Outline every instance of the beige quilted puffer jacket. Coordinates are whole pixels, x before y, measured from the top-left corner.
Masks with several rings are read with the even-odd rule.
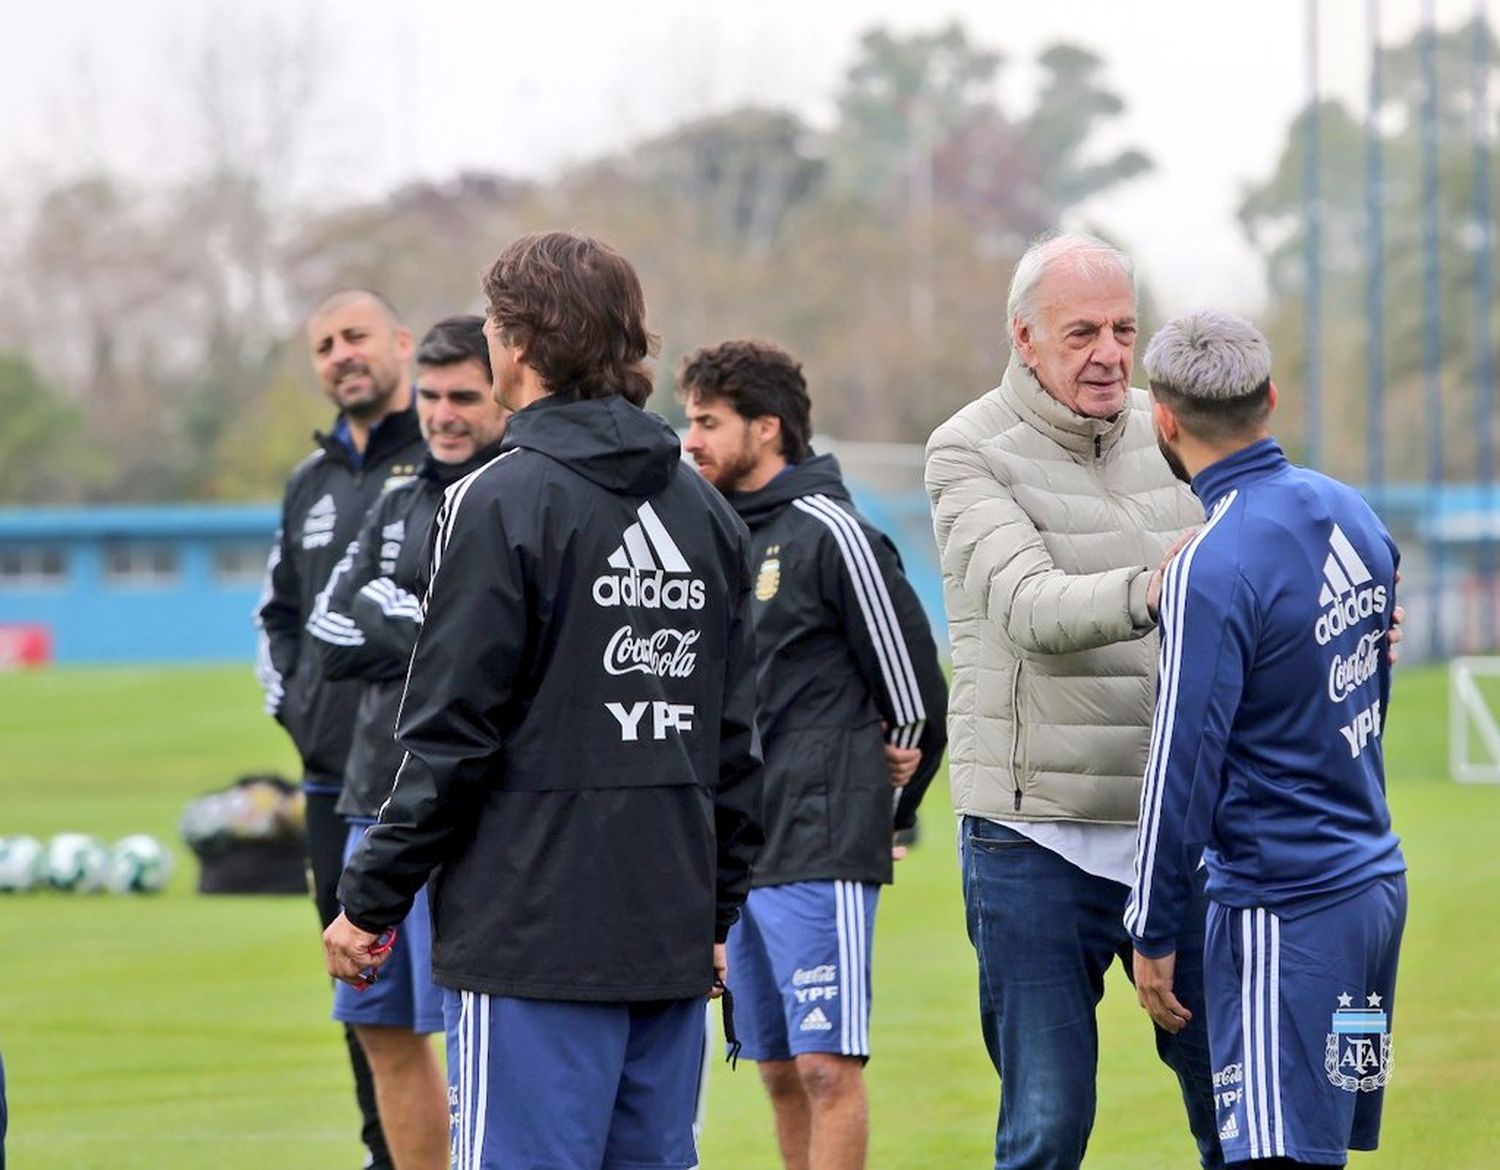
[[[1204,518],[1199,502],[1172,475],[1157,448],[1147,394],[1132,389],[1125,411],[1110,421],[1079,416],[1048,395],[1027,368],[1013,357],[1000,386],[963,408],[934,432],[927,447],[926,480],[943,574],[953,660],[949,756],[954,808],[961,813],[1008,820],[1134,824],[1149,742],[1157,639],[1145,603],[1149,575],[1175,537]]]

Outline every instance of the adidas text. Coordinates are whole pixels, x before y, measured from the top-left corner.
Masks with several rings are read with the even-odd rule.
[[[1382,584],[1346,594],[1340,597],[1321,614],[1315,626],[1315,637],[1318,645],[1325,645],[1333,638],[1354,627],[1360,620],[1385,612],[1387,600],[1387,590]]]
[[[602,607],[622,606],[645,609],[700,610],[705,606],[706,590],[704,582],[698,578],[670,577],[662,571],[644,573],[630,571],[625,573],[602,575],[594,580],[592,593],[593,601]]]

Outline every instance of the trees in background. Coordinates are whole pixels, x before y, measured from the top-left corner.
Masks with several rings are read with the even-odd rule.
[[[1365,125],[1339,101],[1325,101],[1318,110],[1321,153],[1325,463],[1330,473],[1359,483],[1366,474],[1364,431],[1367,376],[1373,345],[1383,354],[1387,380],[1386,465],[1388,478],[1418,480],[1425,476],[1423,445],[1428,423],[1423,411],[1423,268],[1421,166],[1424,89],[1420,36],[1381,51],[1382,103],[1376,120],[1383,159],[1381,193],[1385,256],[1385,332],[1371,341],[1365,299],[1371,274],[1366,238]],[[1474,473],[1474,284],[1479,261],[1473,203],[1477,89],[1473,61],[1474,28],[1470,24],[1438,34],[1439,231],[1445,412],[1443,421],[1448,479],[1464,479]],[[1276,358],[1278,383],[1294,394],[1279,415],[1278,429],[1295,445],[1301,443],[1304,420],[1299,403],[1306,350],[1302,323],[1305,306],[1303,195],[1307,110],[1288,129],[1286,143],[1272,175],[1246,193],[1239,214],[1246,233],[1265,258],[1271,298],[1265,324]],[[1500,51],[1488,32],[1486,87],[1491,103],[1500,93]],[[1492,160],[1491,188],[1500,192],[1500,154]],[[1491,136],[1496,126],[1494,105],[1481,113]],[[1490,334],[1500,338],[1499,315]]]
[[[800,354],[808,370],[819,429],[851,439],[920,441],[950,411],[996,381],[1005,355],[1004,297],[1014,260],[1029,239],[1151,164],[1134,149],[1100,158],[1095,133],[1124,109],[1092,53],[1058,44],[1039,57],[1040,85],[1029,110],[1008,109],[997,95],[1005,59],[954,25],[926,34],[867,33],[838,93],[835,125],[820,132],[789,110],[747,107],[693,120],[635,146],[534,183],[480,173],[408,186],[367,204],[307,207],[291,200],[288,176],[300,159],[299,120],[315,78],[300,37],[273,37],[248,59],[212,41],[195,76],[199,164],[149,186],[102,175],[61,185],[0,225],[20,278],[0,294],[0,348],[22,355],[35,438],[5,445],[17,473],[0,478],[0,501],[272,497],[328,412],[308,373],[299,320],[309,304],[340,284],[380,287],[419,331],[444,314],[479,309],[478,276],[506,240],[523,231],[560,226],[607,238],[638,265],[663,342],[655,407],[673,415],[673,366],[685,350],[733,336],[769,336]],[[55,418],[36,402],[55,399]]]

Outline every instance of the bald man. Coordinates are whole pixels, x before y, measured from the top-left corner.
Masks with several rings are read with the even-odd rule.
[[[320,671],[305,625],[335,565],[359,531],[363,518],[385,489],[413,477],[426,451],[413,403],[410,370],[414,341],[385,297],[371,290],[347,289],[331,294],[311,314],[306,331],[315,374],[338,414],[329,432],[315,434],[317,448],[293,470],[286,488],[278,534],[269,559],[266,582],[256,620],[259,636],[256,670],[264,691],[266,710],[288,731],[301,759],[313,893],[322,928],[339,914],[336,890],[348,826],[337,810],[362,681],[329,681]],[[358,1042],[345,1028],[363,1120],[362,1134],[373,1170],[393,1168],[379,1121],[369,1069]]]

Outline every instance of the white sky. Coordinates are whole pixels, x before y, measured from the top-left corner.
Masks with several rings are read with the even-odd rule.
[[[862,31],[878,23],[906,33],[960,19],[974,42],[1005,53],[1002,96],[1013,113],[1029,104],[1036,52],[1060,39],[1083,45],[1105,58],[1105,81],[1126,101],[1126,112],[1097,143],[1101,150],[1136,145],[1154,158],[1156,171],[1085,208],[1085,214],[1129,246],[1167,313],[1206,303],[1253,312],[1263,296],[1260,267],[1233,218],[1241,190],[1269,175],[1291,118],[1308,96],[1305,0],[1226,4],[1211,0],[1057,0],[1019,4],[995,0],[759,0],[755,4],[689,0],[508,2],[504,0],[240,0],[233,5],[205,0],[0,0],[4,68],[0,72],[0,200],[17,201],[46,183],[102,163],[139,177],[169,171],[195,156],[192,66],[205,39],[231,47],[230,70],[254,70],[256,46],[297,31],[317,70],[317,95],[300,120],[302,163],[285,181],[308,198],[376,194],[410,177],[442,178],[466,168],[537,176],[694,116],[748,102],[792,107],[819,126],[831,122],[834,93]],[[1322,0],[1320,68],[1323,89],[1362,111],[1368,48],[1367,0]],[[1382,0],[1383,43],[1403,40],[1415,30],[1424,0]],[[1468,19],[1476,0],[1434,0],[1444,26]]]

